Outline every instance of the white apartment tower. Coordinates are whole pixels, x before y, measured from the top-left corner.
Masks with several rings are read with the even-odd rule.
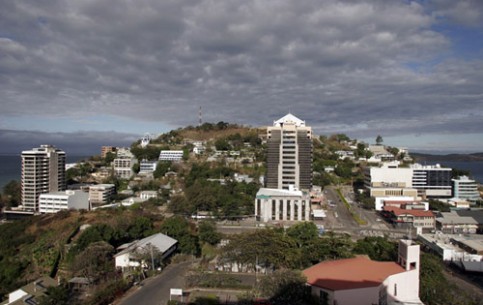
[[[65,152],[50,145],[42,145],[38,148],[34,148],[30,150],[22,152],[22,172],[21,176],[22,200],[22,205],[26,210],[39,211],[39,195],[45,193],[63,191],[66,189],[65,171]]]
[[[310,189],[312,185],[312,132],[311,127],[306,126],[304,122],[290,113],[274,122],[273,126],[267,128],[267,163],[266,188],[285,189],[289,189],[291,185],[297,189]]]

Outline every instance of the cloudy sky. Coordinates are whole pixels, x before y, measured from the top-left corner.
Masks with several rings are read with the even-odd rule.
[[[198,110],[201,105],[204,122],[224,121],[254,126],[267,125],[289,112],[304,120],[319,134],[345,133],[351,137],[373,142],[379,133],[386,144],[407,147],[413,150],[458,151],[472,152],[483,151],[483,0],[361,1],[309,0],[82,0],[75,1],[51,0],[2,0],[0,5],[0,139],[3,153],[8,147],[32,147],[43,142],[75,144],[79,147],[88,145],[128,143],[147,132],[157,134],[198,122]]]

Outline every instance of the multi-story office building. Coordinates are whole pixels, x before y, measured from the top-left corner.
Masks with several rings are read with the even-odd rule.
[[[39,199],[40,195],[45,193],[63,191],[66,189],[65,173],[65,152],[50,145],[42,145],[38,148],[33,148],[32,150],[24,151],[22,153],[21,196],[24,209],[37,212],[39,209]]]
[[[470,179],[466,176],[461,176],[456,179],[452,179],[453,185],[453,197],[457,198],[464,199],[471,201],[476,201],[481,199],[478,189],[478,186],[475,180]]]
[[[396,196],[404,196],[409,195],[412,191],[417,190],[417,196],[425,198],[450,198],[452,193],[451,180],[451,168],[444,168],[438,165],[423,166],[419,164],[415,164],[408,168],[400,168],[394,165],[389,166],[385,165],[381,167],[370,167],[365,169],[365,185],[370,191],[372,196],[385,196],[389,195]]]
[[[429,198],[446,198],[451,197],[452,193],[451,175],[452,169],[442,167],[438,164],[434,165],[426,165],[414,164],[410,167],[413,171],[412,182],[413,188],[418,189],[418,195]]]
[[[297,189],[310,189],[312,185],[312,132],[311,127],[306,126],[305,122],[290,114],[289,114],[274,122],[273,126],[267,128],[267,161],[266,188],[285,189],[289,189],[291,185]]]
[[[121,179],[129,179],[135,174],[132,168],[134,164],[138,164],[138,161],[132,153],[127,149],[118,150],[117,158],[114,159],[113,164],[114,172],[116,176]]]
[[[53,192],[40,195],[39,200],[39,213],[56,213],[60,211],[73,209],[76,210],[90,210],[89,196],[86,192],[82,191],[67,190],[62,192]]]
[[[92,205],[93,204],[104,204],[108,203],[111,198],[115,193],[116,192],[115,185],[113,184],[100,184],[98,185],[93,185],[89,187],[89,199]]]

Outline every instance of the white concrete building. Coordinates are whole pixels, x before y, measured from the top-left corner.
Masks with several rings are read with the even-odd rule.
[[[310,221],[311,210],[310,196],[302,191],[294,190],[273,189],[265,188],[260,188],[256,195],[255,204],[255,216],[263,222],[276,221]]]
[[[408,168],[402,168],[392,163],[390,164],[384,164],[380,167],[370,167],[365,169],[364,174],[364,181],[366,188],[370,189],[372,197],[381,196],[381,192],[387,189],[384,193],[394,196],[398,196],[409,192],[406,190],[417,190],[417,196],[428,198],[426,197],[439,198],[450,198],[452,193],[451,178],[451,168],[444,168],[438,165],[423,166],[419,164],[414,164]]]
[[[184,152],[181,150],[163,150],[160,152],[159,159],[161,161],[178,161],[182,160],[183,154]]]
[[[158,192],[156,191],[151,191],[145,190],[140,192],[140,198],[143,200],[147,200],[151,198],[157,198],[158,196]]]
[[[476,201],[481,199],[478,189],[478,185],[475,180],[470,179],[466,176],[461,176],[456,179],[452,179],[453,185],[453,197],[457,198],[464,199],[471,201]]]
[[[54,287],[58,285],[57,281],[47,276],[44,276],[8,294],[8,299],[0,304],[1,305],[10,305],[33,304],[39,304],[39,298],[45,295],[48,287]]]
[[[41,194],[39,198],[39,213],[56,213],[63,210],[82,210],[90,210],[89,194],[83,191],[66,190],[68,191],[47,193],[45,194]]]
[[[124,149],[122,150],[118,150],[117,157],[113,162],[113,166],[114,172],[117,177],[121,179],[129,179],[135,174],[132,168],[134,164],[138,164],[138,161],[134,156],[129,150]]]
[[[113,184],[101,184],[97,185],[91,185],[89,188],[89,199],[92,205],[93,204],[106,204],[116,192],[115,185]]]
[[[121,269],[142,267],[146,265],[139,257],[142,256],[151,256],[151,259],[155,261],[155,263],[163,260],[175,251],[178,245],[178,241],[166,235],[159,233],[146,237],[146,238],[122,245],[116,249],[121,251],[115,255],[115,267]]]
[[[52,192],[63,191],[66,189],[65,172],[65,161],[66,157],[65,152],[50,145],[42,145],[38,148],[34,148],[31,150],[23,151],[21,156],[22,160],[21,187],[21,191],[22,205],[24,209],[36,212],[39,207],[39,198],[41,194]]]
[[[155,171],[156,170],[158,161],[154,161],[142,160],[140,163],[140,172],[138,173],[151,173]]]
[[[418,304],[423,305],[419,298],[420,246],[413,243],[409,240],[401,240],[399,243],[398,262],[385,262],[373,261],[366,257],[362,256],[354,258],[331,261],[325,261],[304,270],[304,274],[307,278],[307,283],[311,288],[312,294],[321,300],[321,304],[332,305],[350,305],[395,304]]]

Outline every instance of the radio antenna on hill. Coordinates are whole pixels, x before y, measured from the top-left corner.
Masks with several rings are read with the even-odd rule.
[[[202,124],[202,109],[200,105],[199,108],[199,115],[198,113],[199,119],[199,126],[203,125]]]

